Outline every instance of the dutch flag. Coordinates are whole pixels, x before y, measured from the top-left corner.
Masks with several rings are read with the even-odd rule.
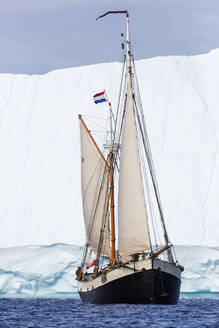
[[[105,96],[105,91],[98,93],[93,96],[94,101],[96,104],[104,102],[108,101],[107,100]]]

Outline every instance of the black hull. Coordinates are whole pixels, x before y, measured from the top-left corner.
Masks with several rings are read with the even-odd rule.
[[[165,272],[153,269],[135,273],[118,279],[117,279],[95,289],[85,292],[79,292],[81,299],[84,303],[103,304],[121,303],[138,304],[169,304],[173,305],[178,303],[181,281],[175,276]]]

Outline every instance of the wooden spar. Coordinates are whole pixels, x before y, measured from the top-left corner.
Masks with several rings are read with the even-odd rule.
[[[87,127],[85,123],[82,118],[82,115],[80,114],[79,113],[78,117],[82,123],[86,130],[88,134],[95,146],[100,155],[107,165],[108,165],[108,164],[104,156],[99,148],[92,135],[90,131]]]
[[[172,245],[170,244],[168,244],[166,245],[160,249],[158,251],[151,254],[151,258],[155,258],[165,251],[169,249]]]
[[[110,196],[111,214],[111,242],[112,252],[111,263],[114,264],[115,262],[115,223],[114,206],[115,208],[114,201],[114,188],[113,171],[113,153],[111,153],[109,154],[110,164]]]

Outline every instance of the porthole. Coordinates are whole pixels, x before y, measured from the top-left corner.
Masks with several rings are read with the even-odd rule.
[[[108,280],[107,279],[106,275],[102,275],[101,278],[101,282],[104,283]]]

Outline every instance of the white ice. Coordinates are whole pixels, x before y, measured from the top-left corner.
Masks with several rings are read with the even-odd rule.
[[[68,243],[80,245],[84,243],[84,233],[80,189],[80,163],[78,113],[106,118],[107,108],[104,104],[94,105],[92,95],[105,88],[115,110],[116,106],[121,72],[121,63],[109,63],[54,71],[44,75],[22,75],[0,74],[0,247],[6,247],[37,244]],[[180,245],[192,245],[219,246],[219,226],[218,222],[219,204],[219,168],[218,151],[219,127],[219,50],[214,50],[208,54],[190,57],[170,56],[141,60],[136,63],[140,88],[160,189],[166,220],[171,241]],[[103,120],[95,120],[101,125]]]
[[[47,246],[28,246],[0,249],[0,294],[9,295],[19,294],[32,296],[53,295],[59,293],[69,293],[76,294],[77,290],[75,276],[75,270],[81,259],[83,248],[78,246],[74,246],[65,244],[55,244]],[[181,291],[184,292],[219,292],[219,248],[213,248],[201,246],[197,247],[177,246],[176,251],[179,262],[185,266],[185,272],[183,273]]]
[[[121,70],[121,63],[109,63],[54,71],[44,75],[24,75],[0,74],[0,247],[2,247],[0,254],[0,291],[19,291],[72,290],[73,272],[78,258],[75,254],[77,248],[68,245],[48,246],[37,246],[57,243],[72,244],[80,246],[84,243],[84,232],[80,188],[80,148],[78,120],[77,115],[81,112],[92,131],[99,125],[100,130],[107,115],[107,108],[105,104],[95,105],[92,99],[93,94],[106,89],[115,111],[117,100]],[[136,64],[140,88],[163,205],[170,238],[173,243],[182,246],[177,247],[178,256],[186,269],[183,280],[183,290],[205,290],[218,291],[218,266],[219,226],[218,222],[219,204],[219,158],[218,154],[219,132],[219,48],[207,54],[189,57],[171,56],[140,60]],[[61,271],[64,278],[58,279]],[[24,248],[17,246],[34,245]],[[96,125],[90,116],[95,117]]]

